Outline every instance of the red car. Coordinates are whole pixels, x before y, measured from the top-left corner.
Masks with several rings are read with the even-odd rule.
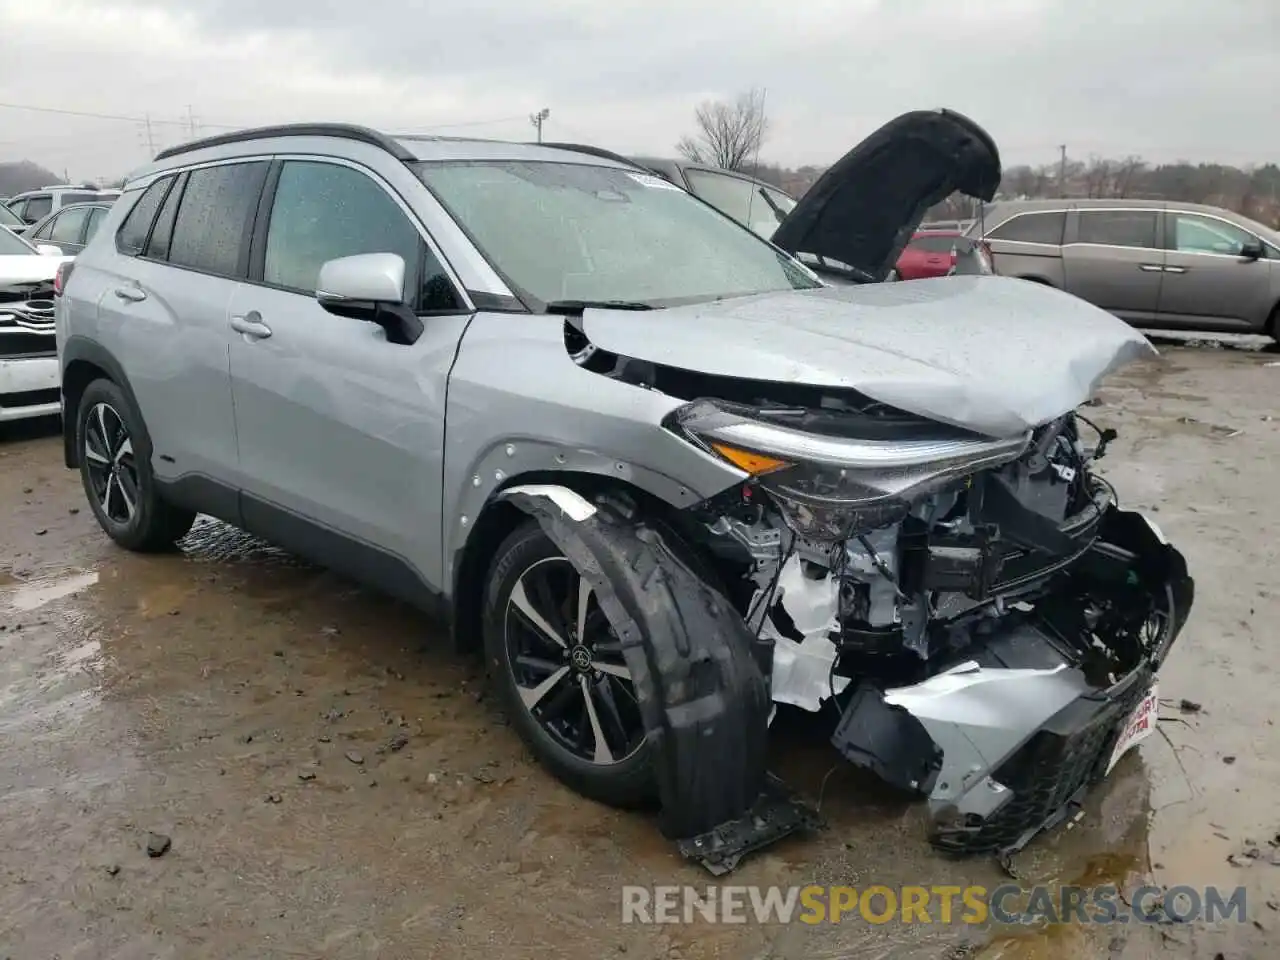
[[[895,267],[898,280],[909,280],[945,276],[955,272],[992,273],[990,253],[985,244],[966,238],[959,231],[939,230],[935,231],[917,231],[899,257]],[[963,255],[971,252],[976,254],[976,269],[959,270],[957,262],[957,252]]]

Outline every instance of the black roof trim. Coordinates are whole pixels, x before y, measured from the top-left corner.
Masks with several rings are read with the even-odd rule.
[[[250,128],[204,138],[163,150],[156,154],[155,160],[162,160],[203,148],[219,146],[260,139],[283,137],[331,137],[361,142],[383,149],[402,162],[416,160],[415,156],[394,140],[372,129],[358,125],[335,123],[298,123]]]
[[[581,153],[615,161],[631,168],[642,170],[647,169],[633,160],[611,151],[590,145],[586,145],[564,142],[542,142],[540,143],[530,143],[533,145]]]

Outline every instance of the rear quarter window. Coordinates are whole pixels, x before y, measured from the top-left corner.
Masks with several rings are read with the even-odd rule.
[[[995,240],[1053,245],[1061,245],[1065,226],[1066,216],[1065,212],[1020,213],[988,232],[987,237]]]
[[[128,213],[117,234],[116,239],[117,250],[122,254],[129,256],[136,256],[142,252],[156,214],[174,177],[159,178],[146,188]]]

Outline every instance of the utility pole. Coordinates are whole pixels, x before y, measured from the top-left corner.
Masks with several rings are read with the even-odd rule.
[[[187,106],[187,124],[189,136],[193,141],[196,137],[196,122],[192,111],[192,107],[189,103]]]
[[[1067,146],[1064,144],[1059,145],[1060,153],[1059,176],[1059,182],[1060,196],[1065,198],[1066,194],[1066,184]]]
[[[148,113],[144,115],[144,128],[149,157],[154,158],[156,151],[152,126]]]
[[[537,129],[537,142],[542,143],[542,136],[543,124],[549,117],[550,113],[549,109],[544,107],[539,111],[530,115],[531,124]]]

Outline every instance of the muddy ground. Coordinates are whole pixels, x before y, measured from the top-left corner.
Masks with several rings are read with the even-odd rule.
[[[1124,760],[1095,796],[1081,825],[1034,843],[1016,862],[1024,881],[1246,885],[1250,921],[1243,924],[996,931],[849,920],[837,926],[622,926],[621,884],[706,884],[709,876],[681,860],[647,815],[612,811],[576,797],[533,764],[494,708],[474,664],[455,657],[432,622],[211,521],[203,521],[175,555],[136,557],[109,545],[84,506],[78,475],[61,468],[56,422],[7,429],[0,444],[0,958],[546,957],[585,958],[1087,957],[1274,958],[1280,941],[1280,867],[1269,863],[1280,826],[1277,672],[1280,366],[1276,354],[1167,345],[1162,359],[1109,381],[1091,414],[1122,433],[1104,463],[1125,504],[1146,506],[1187,555],[1197,582],[1197,607],[1162,676],[1163,732]],[[988,861],[941,860],[925,844],[922,810],[835,760],[826,745],[785,725],[774,737],[775,770],[821,803],[829,831],[784,842],[748,861],[732,879],[739,883],[1000,884],[1002,873]],[[156,859],[144,850],[151,831],[171,837],[172,848]],[[1261,858],[1236,867],[1226,859],[1253,844]],[[1204,706],[1197,714],[1179,710],[1182,697]]]

